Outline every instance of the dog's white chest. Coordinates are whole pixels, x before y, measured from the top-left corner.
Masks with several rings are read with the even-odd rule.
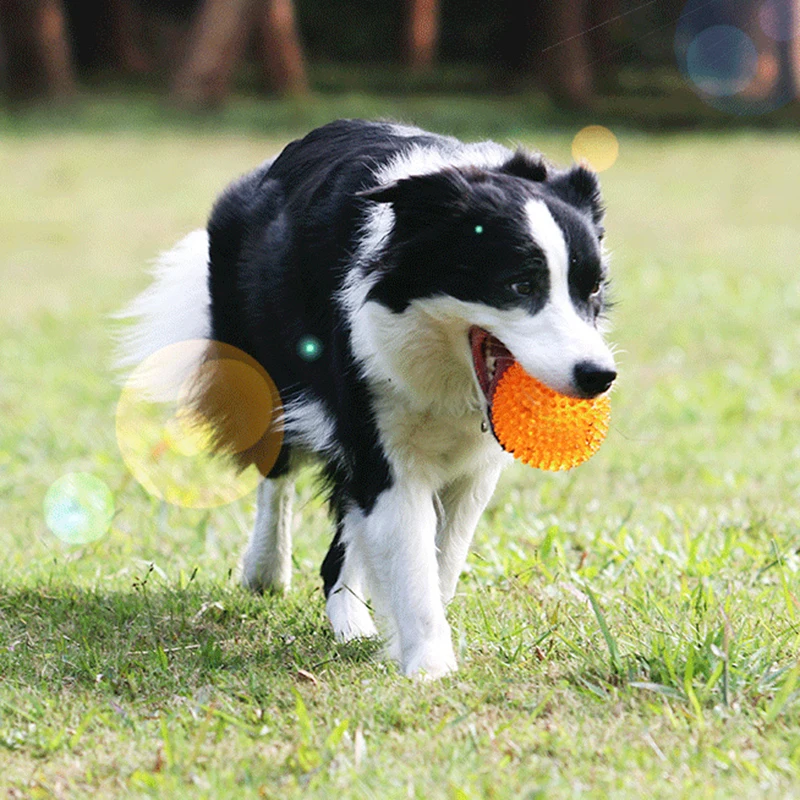
[[[410,409],[395,397],[379,404],[377,418],[382,445],[391,462],[402,469],[411,470],[415,476],[434,486],[446,484],[455,478],[503,457],[503,452],[486,427],[481,411],[469,411],[457,416],[438,414],[431,410]]]

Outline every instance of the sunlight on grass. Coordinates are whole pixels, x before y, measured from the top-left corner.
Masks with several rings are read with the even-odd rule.
[[[277,151],[283,140],[178,132],[106,135],[76,132],[6,139],[0,152],[0,269],[4,314],[0,324],[0,492],[5,513],[0,540],[0,782],[18,796],[301,797],[454,797],[619,796],[720,796],[789,795],[800,780],[799,600],[800,464],[797,418],[800,396],[800,236],[796,182],[800,161],[796,135],[653,137],[619,132],[619,160],[603,174],[616,301],[612,339],[620,346],[620,377],[607,441],[593,459],[569,474],[545,474],[517,465],[508,471],[481,525],[459,593],[448,609],[462,670],[430,686],[411,684],[381,660],[374,642],[336,646],[327,627],[317,569],[332,534],[310,473],[303,476],[296,535],[296,589],[287,597],[252,598],[237,587],[237,560],[252,520],[253,496],[213,510],[173,508],[151,496],[127,473],[117,448],[113,421],[120,389],[109,369],[112,347],[107,316],[145,285],[145,263],[188,231],[203,225],[214,197],[228,181]],[[47,530],[42,504],[49,486],[69,472],[92,473],[112,490],[116,511],[108,535],[91,544],[69,548]],[[576,131],[520,137],[563,163]]]

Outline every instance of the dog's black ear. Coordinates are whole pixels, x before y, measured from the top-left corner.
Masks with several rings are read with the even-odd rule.
[[[380,203],[391,203],[399,216],[420,216],[429,214],[434,211],[457,211],[466,207],[466,201],[471,191],[469,182],[464,174],[457,169],[447,168],[434,173],[405,178],[358,192],[356,196]]]
[[[554,193],[566,202],[589,214],[595,225],[599,227],[604,215],[605,210],[602,201],[599,181],[596,173],[583,166],[575,166],[570,169],[552,176],[548,181],[548,185]]]
[[[536,182],[542,182],[546,180],[548,176],[548,171],[547,166],[541,156],[532,154],[520,148],[515,152],[514,156],[499,168],[501,172],[517,177]]]

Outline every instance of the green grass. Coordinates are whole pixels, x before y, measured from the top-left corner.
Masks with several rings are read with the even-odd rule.
[[[523,138],[544,127],[565,135],[588,123],[603,124],[618,129],[654,132],[757,130],[795,132],[800,122],[800,104],[793,102],[765,114],[729,115],[703,102],[675,70],[622,69],[616,85],[595,96],[585,110],[560,106],[540,90],[520,88],[502,77],[491,78],[471,65],[443,67],[428,75],[400,70],[393,66],[317,65],[311,69],[312,94],[295,100],[260,94],[248,83],[220,109],[208,113],[182,111],[169,105],[162,86],[110,82],[106,76],[84,86],[76,101],[61,105],[35,104],[0,109],[0,136],[22,136],[48,129],[79,132],[158,134],[168,131],[208,135],[297,136],[336,117],[407,118],[426,128],[463,137],[481,136]]]
[[[116,447],[113,420],[118,393],[107,367],[111,350],[105,317],[145,284],[145,261],[204,220],[214,196],[227,181],[275,151],[285,139],[153,129],[149,133],[32,131],[3,140],[0,152],[0,499],[0,786],[12,797],[353,797],[366,798],[794,796],[800,781],[799,603],[800,461],[797,426],[800,391],[800,242],[796,178],[800,171],[797,135],[748,134],[663,137],[621,132],[620,161],[603,176],[618,304],[612,338],[623,350],[612,432],[594,460],[564,476],[511,468],[479,528],[467,572],[448,611],[462,668],[455,676],[424,686],[406,680],[369,644],[338,646],[327,628],[317,569],[331,534],[309,474],[301,487],[294,591],[287,597],[252,598],[236,586],[237,561],[251,523],[252,497],[213,512],[164,507],[129,478]],[[113,489],[117,511],[110,534],[90,546],[67,548],[45,528],[41,502],[50,483],[69,471],[92,471]],[[509,131],[561,161],[568,159],[571,133],[514,129]]]

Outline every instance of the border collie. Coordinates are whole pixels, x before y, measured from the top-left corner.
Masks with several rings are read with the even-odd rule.
[[[193,338],[233,345],[260,364],[277,387],[282,405],[283,440],[278,458],[258,487],[255,528],[243,561],[243,584],[256,592],[290,587],[292,474],[303,454],[313,454],[323,465],[337,530],[321,569],[328,616],[338,641],[377,635],[367,600],[382,621],[389,652],[406,675],[436,678],[457,668],[444,607],[454,593],[478,519],[492,494],[502,467],[511,460],[493,436],[490,419],[493,392],[504,369],[515,359],[530,374],[561,393],[590,398],[608,390],[616,375],[613,357],[600,332],[607,272],[602,245],[602,209],[597,176],[582,166],[557,171],[537,155],[488,142],[472,144],[392,123],[347,120],[328,124],[289,144],[277,157],[232,184],[215,203],[206,231],[195,231],[162,258],[154,284],[129,307],[128,316],[139,317],[123,348],[122,364],[132,365],[166,345]],[[319,358],[307,359],[297,349],[306,340],[319,346]],[[181,374],[199,365],[174,365]]]

